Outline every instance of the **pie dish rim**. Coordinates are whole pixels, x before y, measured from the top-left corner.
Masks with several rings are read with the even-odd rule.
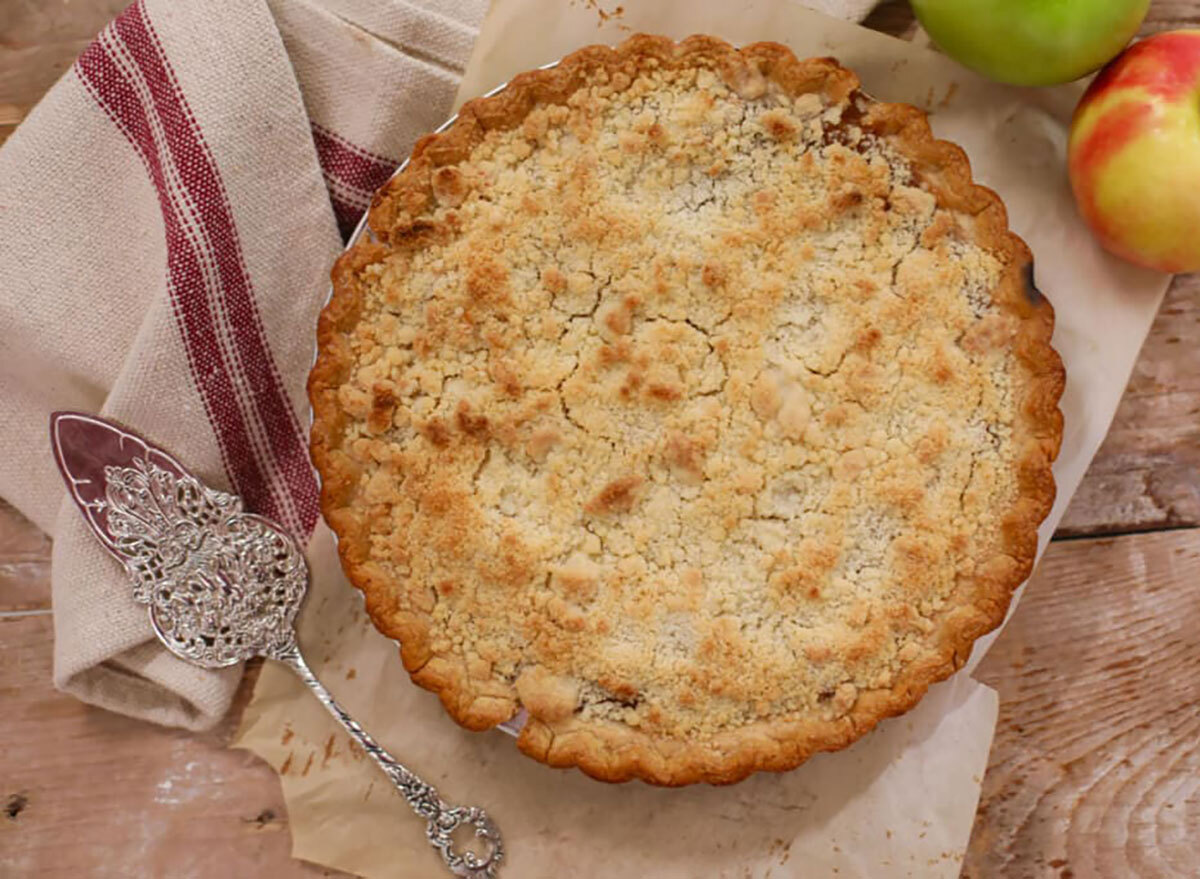
[[[973,182],[967,157],[959,146],[933,138],[925,112],[909,105],[882,103],[869,98],[874,116],[909,159],[935,169],[939,178],[937,202],[972,214],[989,234],[990,251],[1009,258],[996,289],[1009,296],[999,304],[1019,314],[1018,334],[1011,344],[1027,375],[1018,425],[1025,430],[1022,454],[1014,464],[1021,490],[1001,526],[1011,570],[939,614],[939,656],[903,666],[891,688],[861,692],[846,716],[832,720],[815,719],[755,721],[703,742],[668,740],[613,722],[547,723],[533,712],[519,730],[518,745],[524,753],[552,766],[574,766],[605,782],[639,778],[658,785],[735,782],[756,771],[788,771],[818,752],[842,749],[860,738],[883,719],[912,709],[931,684],[951,676],[966,660],[976,640],[1002,623],[1015,590],[1030,574],[1036,552],[1038,527],[1053,505],[1055,486],[1051,468],[1062,441],[1062,415],[1057,405],[1066,379],[1061,360],[1050,344],[1054,310],[1033,284],[1032,256],[1026,244],[1008,229],[1006,209],[997,194]],[[797,59],[789,49],[776,43],[754,43],[738,49],[715,37],[695,36],[676,41],[639,33],[617,47],[587,46],[553,63],[519,75],[486,95],[469,102],[437,131],[424,137],[375,196],[370,209],[331,273],[333,283],[318,325],[318,351],[307,385],[313,415],[311,449],[321,480],[321,509],[335,534],[345,575],[361,592],[376,628],[400,644],[403,662],[416,683],[437,693],[449,714],[471,730],[509,725],[522,705],[515,693],[507,706],[492,696],[471,698],[468,675],[422,675],[431,655],[412,645],[428,640],[430,626],[412,611],[400,626],[381,604],[390,584],[364,568],[364,535],[335,525],[350,493],[353,474],[341,468],[334,455],[341,415],[335,396],[351,364],[337,354],[333,341],[356,323],[358,303],[353,271],[380,253],[407,206],[418,202],[432,169],[461,160],[465,144],[483,128],[517,125],[530,109],[549,97],[564,98],[578,87],[573,78],[599,65],[615,65],[651,57],[658,63],[682,64],[697,53],[736,66],[751,64],[786,88],[802,82],[809,92],[816,76],[821,86],[863,94],[856,75],[830,58]],[[358,240],[367,229],[376,242]],[[440,658],[462,662],[452,652]]]

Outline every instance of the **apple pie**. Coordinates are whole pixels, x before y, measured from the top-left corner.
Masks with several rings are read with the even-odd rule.
[[[998,195],[973,183],[963,150],[934,138],[921,110],[868,98],[853,73],[829,58],[800,60],[778,43],[735,48],[709,36],[677,42],[639,34],[617,48],[587,47],[552,68],[519,75],[499,94],[468,103],[448,130],[421,139],[404,169],[373,200],[368,236],[337,261],[309,385],[324,516],[338,536],[343,565],[379,630],[400,642],[404,666],[464,726],[481,731],[527,712],[518,745],[529,756],[613,782],[634,778],[665,785],[735,782],[753,771],[792,769],[814,753],[846,747],[961,666],[977,638],[997,626],[1034,561],[1038,527],[1052,505],[1064,370],[1050,343],[1054,311],[1034,285],[1030,250],[1011,232]]]

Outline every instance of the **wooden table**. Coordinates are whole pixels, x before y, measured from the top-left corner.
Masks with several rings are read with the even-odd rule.
[[[1200,442],[1200,277],[1175,279],[1138,362],[1112,427],[1011,623],[977,674],[1002,695],[1001,716],[963,876],[976,878],[1200,876]],[[50,541],[0,503],[0,877],[86,877],[333,876],[331,871],[290,860],[286,813],[275,775],[250,754],[225,749],[237,709],[220,729],[202,737],[161,729],[89,708],[51,689]],[[0,142],[125,0],[0,1]],[[1200,0],[1153,3],[1145,31],[1200,24]],[[912,18],[905,2],[888,0],[867,23],[897,36],[912,33]]]

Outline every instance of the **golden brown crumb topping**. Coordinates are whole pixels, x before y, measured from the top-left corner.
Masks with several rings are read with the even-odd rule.
[[[1047,468],[1058,446],[1057,399],[1062,372],[1048,344],[1050,309],[1024,286],[1025,249],[996,219],[997,200],[963,179],[929,159],[945,146],[913,130],[913,115],[862,97],[850,74],[828,61],[797,62],[773,47],[736,53],[711,40],[690,52],[656,40],[637,51],[583,53],[569,91],[532,101],[504,124],[486,125],[444,162],[432,140],[378,202],[371,223],[383,244],[361,245],[342,260],[311,390],[318,416],[313,447],[326,482],[325,510],[378,625],[403,642],[406,665],[467,726],[489,727],[525,707],[533,718],[522,747],[551,763],[577,763],[605,778],[640,776],[664,783],[737,778],[754,768],[792,766],[814,749],[843,745],[955,666],[974,637],[996,624],[1032,557],[1032,535],[1054,492]]]

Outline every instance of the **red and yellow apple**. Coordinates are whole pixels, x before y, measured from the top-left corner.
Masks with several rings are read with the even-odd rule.
[[[916,15],[937,46],[954,59],[992,79],[1015,85],[1049,85],[1071,81],[1095,70],[1115,56],[1136,33],[1148,9],[1149,0],[911,0]]]
[[[1134,45],[1104,68],[1087,90],[1074,113],[1068,148],[1068,165],[1071,184],[1082,215],[1106,249],[1134,263],[1167,272],[1186,272],[1200,269],[1200,29],[1160,33]]]

